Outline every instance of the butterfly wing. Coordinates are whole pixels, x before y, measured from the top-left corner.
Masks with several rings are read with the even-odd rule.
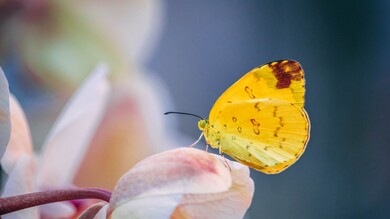
[[[283,100],[268,98],[260,99],[237,101],[227,104],[217,113],[214,120],[210,120],[210,124],[213,129],[219,135],[221,151],[227,154],[238,161],[259,171],[269,174],[279,173],[291,165],[301,156],[304,151],[309,138],[309,134],[310,124],[309,119],[304,109],[296,105]]]
[[[304,74],[303,70],[298,62],[290,60],[284,60],[280,61],[275,61],[256,68],[246,74],[223,93],[214,105],[210,113],[209,120],[213,119],[225,105],[235,101],[239,101],[263,98],[271,98],[283,100],[294,104],[299,107],[303,108],[304,104],[305,86]]]

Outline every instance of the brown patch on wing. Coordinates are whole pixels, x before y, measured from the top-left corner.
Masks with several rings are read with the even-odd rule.
[[[292,81],[299,81],[303,79],[303,71],[299,63],[291,60],[282,60],[284,61],[280,61],[269,63],[268,65],[272,70],[277,80],[276,88],[280,89],[287,88],[289,87]]]

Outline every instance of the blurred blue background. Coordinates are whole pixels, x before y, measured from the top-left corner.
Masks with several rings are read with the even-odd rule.
[[[279,175],[267,175],[251,170],[251,174],[255,182],[256,192],[247,218],[389,218],[390,214],[390,129],[390,73],[387,61],[390,57],[390,1],[311,1],[307,0],[289,1],[258,1],[254,0],[240,1],[187,1],[171,0],[164,2],[165,16],[161,36],[153,53],[145,63],[154,75],[162,79],[171,95],[176,109],[166,109],[193,113],[206,117],[217,98],[232,84],[252,68],[274,60],[293,59],[300,62],[305,72],[307,93],[305,107],[311,119],[311,137],[305,153],[297,163]],[[12,53],[2,60],[3,67],[10,81],[12,91],[21,101],[23,106],[34,108],[37,99],[52,95],[47,89],[28,82],[20,66],[20,61]],[[197,128],[197,120],[190,117],[164,117],[169,123],[179,119],[180,130],[195,139],[201,133]],[[50,122],[44,121],[44,127],[48,127]],[[60,109],[62,105],[53,107]]]
[[[149,65],[163,78],[171,92],[177,110],[194,113],[206,117],[218,96],[245,73],[255,67],[274,60],[285,59],[293,59],[299,61],[305,71],[307,93],[305,107],[311,119],[311,137],[305,153],[297,163],[279,175],[266,175],[252,170],[256,191],[253,202],[248,214],[251,218],[388,218],[390,214],[390,138],[388,132],[390,128],[390,74],[388,64],[390,56],[390,1],[311,1],[307,0],[291,1],[185,1],[174,0],[167,1],[166,23],[161,41]],[[195,138],[199,135],[195,119],[186,117],[180,117],[181,129]]]

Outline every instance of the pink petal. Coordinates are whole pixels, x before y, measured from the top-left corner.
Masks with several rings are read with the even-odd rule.
[[[76,185],[87,187],[101,187],[112,190],[119,178],[138,161],[152,154],[152,148],[145,132],[145,123],[140,115],[139,108],[136,102],[131,97],[120,95],[114,89],[114,95],[110,102],[104,117],[89,146],[88,151],[81,164],[74,181]]]
[[[13,167],[17,161],[21,156],[28,155],[33,156],[33,148],[30,130],[24,113],[18,102],[12,94],[10,97],[10,106],[11,118],[12,130],[10,140],[7,148],[3,158],[1,161],[1,164],[6,173],[10,173]]]
[[[2,158],[4,154],[6,149],[6,145],[8,144],[10,136],[11,129],[10,120],[9,97],[9,93],[8,82],[1,67],[0,68],[0,158]]]
[[[83,160],[74,182],[77,186],[92,187],[99,187],[112,190],[119,178],[138,162],[148,156],[165,150],[175,144],[168,142],[169,136],[175,130],[164,128],[164,120],[162,107],[162,101],[167,99],[164,95],[164,90],[158,82],[142,75],[131,75],[129,74],[121,80],[114,83],[113,90],[108,108],[102,121],[88,148],[88,152]]]
[[[250,206],[254,192],[254,183],[249,174],[249,168],[236,162],[226,160],[231,168],[231,174],[233,183],[229,190],[227,191],[216,194],[185,194],[179,205],[177,207],[171,217],[172,218],[213,218],[222,218],[243,218],[247,210]],[[217,159],[223,159],[219,155]]]
[[[102,117],[107,104],[110,91],[110,88],[106,77],[108,68],[104,65],[100,65],[95,69],[68,103],[51,130],[44,145],[40,159],[40,174],[38,180],[40,185],[48,185],[52,186],[68,184],[71,183],[82,159],[83,159],[89,143]]]
[[[152,197],[155,201],[152,203],[158,203],[162,206],[177,203],[183,194],[210,194],[228,191],[232,184],[230,173],[229,169],[225,166],[224,162],[217,159],[207,152],[191,148],[181,148],[172,150],[155,155],[143,160],[136,165],[120,179],[113,193],[110,203],[110,208],[114,211],[120,206],[135,200],[138,201],[142,199]],[[142,205],[146,213],[152,206],[150,205]],[[173,210],[171,206],[167,208]]]

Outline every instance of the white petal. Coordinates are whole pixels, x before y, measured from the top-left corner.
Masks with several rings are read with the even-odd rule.
[[[43,148],[43,152],[40,158],[40,167],[39,184],[48,184],[52,186],[68,184],[72,181],[75,174],[86,151],[90,141],[102,117],[108,101],[110,91],[110,87],[106,77],[107,75],[107,66],[103,65],[99,65],[85,81],[81,87],[71,99],[57,120],[54,126],[51,130]]]
[[[35,170],[35,159],[31,156],[25,156],[20,157],[16,163],[6,182],[2,196],[3,197],[11,196],[16,195],[28,193],[35,191],[35,184],[34,180]],[[16,219],[29,218],[33,219],[35,218],[39,218],[39,213],[38,208],[34,207],[33,208],[29,208],[8,214],[2,216],[3,218],[12,219]]]
[[[12,130],[10,140],[1,163],[2,167],[6,173],[10,173],[15,164],[20,157],[24,155],[33,155],[33,149],[31,135],[27,120],[23,111],[18,102],[13,95],[10,95],[10,107]]]
[[[0,158],[2,158],[9,140],[10,136],[11,129],[10,120],[9,99],[9,93],[8,82],[1,67],[0,68]]]
[[[186,194],[183,198],[172,216],[174,218],[214,219],[233,218],[243,218],[252,201],[254,190],[254,183],[249,174],[249,168],[241,164],[225,159],[231,169],[230,173],[231,173],[233,183],[229,190],[221,193],[199,194]],[[213,155],[218,159],[223,160],[222,156]]]
[[[170,217],[178,204],[179,204],[183,194],[172,194],[170,195],[155,196],[147,197],[143,197],[137,198],[129,202],[123,204],[115,208],[111,214],[111,219],[136,218],[141,218],[166,219]]]

